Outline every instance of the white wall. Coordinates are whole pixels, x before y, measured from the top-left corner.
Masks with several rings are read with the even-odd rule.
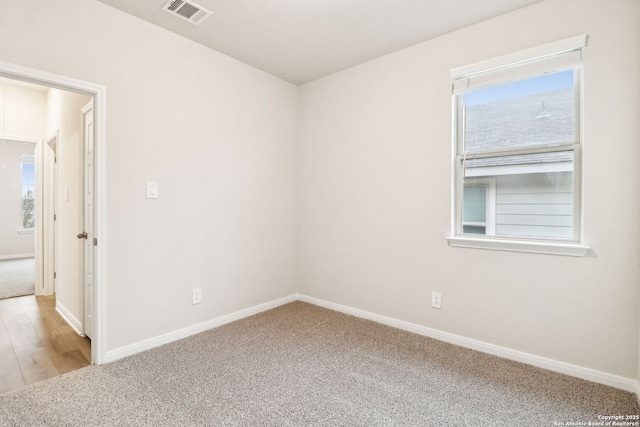
[[[640,281],[640,194],[638,190],[640,149],[640,94],[637,77],[640,73],[640,3],[636,0],[549,0],[392,54],[302,86],[300,106],[300,252],[300,293],[489,343],[628,378],[636,378],[638,363],[638,285]],[[584,50],[584,228],[586,240],[594,249],[584,258],[505,252],[449,247],[445,239],[450,230],[451,184],[451,93],[449,69],[588,32],[589,44]],[[442,310],[429,308],[431,291],[442,291]]]
[[[2,166],[0,170],[0,259],[7,259],[34,254],[34,233],[19,233],[22,224],[21,217],[22,183],[22,155],[34,156],[34,145],[30,143],[18,142],[8,140],[4,142],[0,139],[0,155]]]
[[[47,104],[46,139],[58,132],[57,153],[58,176],[57,181],[57,225],[58,231],[56,248],[57,258],[56,303],[63,306],[66,313],[79,321],[83,319],[82,288],[82,242],[75,236],[83,231],[83,188],[82,155],[83,151],[81,133],[81,109],[90,102],[91,97],[51,88],[47,94]]]
[[[0,57],[5,61],[103,85],[107,87],[107,224],[106,307],[107,351],[118,348],[294,293],[296,282],[296,149],[297,87],[209,49],[92,0],[0,2],[0,38],[12,42],[0,44]],[[158,200],[145,199],[146,180],[156,180],[160,186]],[[202,287],[203,303],[191,305],[191,288]]]
[[[0,163],[5,164],[0,170],[0,257],[6,257],[34,253],[34,233],[22,234],[18,233],[21,223],[21,194],[22,186],[21,155],[33,155],[35,146],[31,143],[7,141],[3,144],[0,140]],[[24,138],[32,140],[41,139],[44,131],[46,92],[23,87],[0,83],[0,139],[4,133],[7,137]]]
[[[41,139],[45,129],[45,107],[46,91],[18,84],[17,86],[4,81],[0,83],[0,92],[4,98],[0,100],[0,114],[0,132],[4,132],[7,137]]]

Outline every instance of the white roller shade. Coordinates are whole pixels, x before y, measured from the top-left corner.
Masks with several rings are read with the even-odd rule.
[[[579,36],[535,48],[522,51],[490,60],[450,70],[453,83],[453,93],[457,94],[492,86],[499,83],[504,84],[537,76],[567,70],[579,65],[581,61],[581,48],[586,45],[587,35]]]

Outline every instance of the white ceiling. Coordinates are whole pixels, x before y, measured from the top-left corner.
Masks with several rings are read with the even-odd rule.
[[[297,85],[305,83],[395,51],[487,19],[542,1],[538,0],[190,0],[214,14],[198,26],[162,10],[167,0],[98,0],[107,4],[230,56]]]

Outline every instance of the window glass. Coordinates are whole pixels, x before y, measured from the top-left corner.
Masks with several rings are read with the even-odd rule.
[[[572,143],[575,138],[575,121],[573,89],[574,85],[574,70],[569,70],[552,74],[469,92],[462,95],[461,99],[464,109],[465,152],[472,153],[495,150],[511,149],[533,145],[559,143]]]
[[[21,226],[24,229],[33,229],[35,226],[35,169],[32,159],[23,159],[22,168],[22,203]]]
[[[477,186],[475,187],[465,186],[464,191],[464,204],[463,219],[464,223],[486,223],[486,186]]]
[[[574,239],[578,237],[575,210],[578,195],[576,191],[577,153],[579,146],[577,101],[579,70],[577,65],[572,68],[526,78],[503,80],[487,78],[486,82],[466,89],[462,88],[457,96],[457,130],[458,200],[457,233],[508,238],[543,239]]]

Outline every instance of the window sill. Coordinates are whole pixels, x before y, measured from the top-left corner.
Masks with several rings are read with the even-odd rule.
[[[18,234],[34,234],[34,229],[19,229],[18,232]]]
[[[447,237],[449,245],[453,247],[459,247],[483,249],[507,251],[569,256],[580,257],[584,257],[590,249],[590,247],[574,243],[557,243],[539,242],[517,241],[510,241],[494,239],[483,239],[467,237],[456,237]]]

